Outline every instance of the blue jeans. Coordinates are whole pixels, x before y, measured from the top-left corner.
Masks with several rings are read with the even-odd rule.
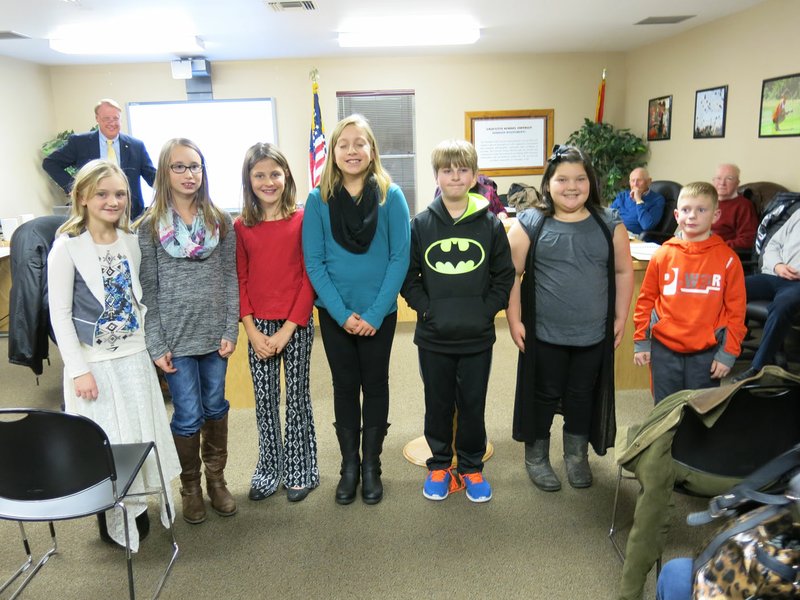
[[[225,379],[228,361],[216,351],[203,355],[173,357],[173,365],[178,371],[165,374],[172,398],[174,409],[171,425],[172,434],[188,437],[198,432],[206,420],[218,420],[223,418],[229,410],[229,404],[225,397]]]
[[[768,316],[764,325],[760,345],[751,363],[752,368],[759,370],[767,364],[774,364],[775,354],[780,347],[787,334],[793,317],[800,308],[800,282],[786,279],[776,276],[763,273],[746,277],[745,281],[747,301],[760,300],[768,300],[772,302],[768,307]]]
[[[668,561],[661,572],[658,579],[656,596],[657,600],[691,600],[693,583],[692,580],[692,572],[693,562],[691,558],[679,558]]]

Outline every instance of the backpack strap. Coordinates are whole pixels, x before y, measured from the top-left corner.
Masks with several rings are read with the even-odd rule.
[[[760,492],[767,485],[800,468],[800,443],[792,448],[763,465],[725,494],[713,497],[709,502],[709,508],[704,511],[692,513],[687,516],[687,523],[693,526],[706,524],[717,518],[735,513],[736,509],[743,504],[752,501],[767,505],[783,506],[795,501],[783,494],[771,494]]]

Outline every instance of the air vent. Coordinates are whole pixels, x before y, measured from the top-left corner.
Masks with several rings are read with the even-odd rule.
[[[282,2],[267,2],[274,12],[280,12],[293,10],[308,11],[315,11],[316,7],[312,1],[284,1]]]
[[[0,31],[0,40],[26,39],[30,39],[30,37],[13,31]]]
[[[649,17],[638,22],[634,25],[653,25],[676,24],[695,17],[697,15],[678,15],[676,16],[665,16]]]

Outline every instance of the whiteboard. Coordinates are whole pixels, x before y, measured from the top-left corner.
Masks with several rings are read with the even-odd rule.
[[[277,133],[275,103],[273,98],[255,99],[233,99],[225,100],[128,103],[127,108],[130,135],[143,141],[154,165],[158,167],[158,158],[163,144],[170,139],[178,137],[188,138],[198,146],[204,155],[208,178],[210,195],[215,204],[221,208],[236,211],[241,208],[241,170],[246,150],[256,142],[268,142],[277,144]],[[142,180],[144,205],[148,207],[152,200],[152,190]]]

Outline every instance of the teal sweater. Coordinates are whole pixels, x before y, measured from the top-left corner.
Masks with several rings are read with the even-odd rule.
[[[304,259],[309,278],[317,294],[316,305],[326,310],[336,322],[342,325],[353,312],[378,329],[387,315],[397,310],[396,300],[408,268],[409,259],[410,229],[408,204],[400,188],[392,183],[385,200],[379,207],[377,230],[367,252],[363,254],[355,254],[343,248],[332,237],[329,206],[322,201],[319,188],[312,190],[308,196],[303,223],[303,247]]]

